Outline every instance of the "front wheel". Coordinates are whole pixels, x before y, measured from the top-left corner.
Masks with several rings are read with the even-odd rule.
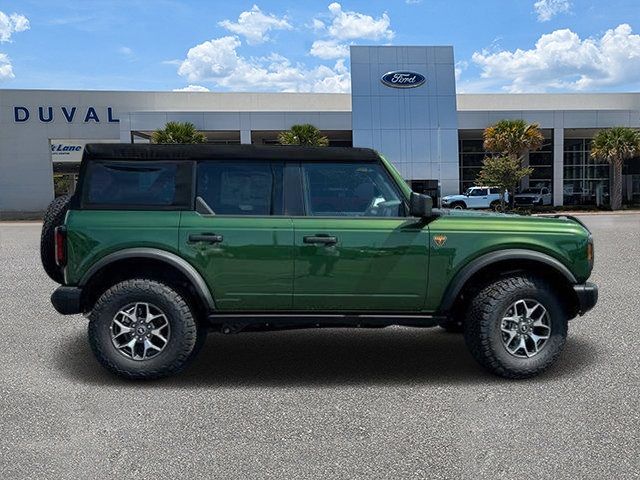
[[[120,376],[131,379],[152,379],[164,377],[181,371],[195,355],[203,342],[206,331],[198,325],[191,308],[183,296],[168,285],[153,280],[141,279],[132,279],[116,284],[103,293],[94,306],[89,317],[88,335],[91,348],[99,362],[108,370]]]
[[[526,378],[539,374],[555,362],[564,347],[567,335],[568,319],[551,287],[539,278],[522,275],[504,278],[489,284],[478,293],[471,303],[465,323],[465,340],[472,355],[484,367],[495,374],[508,378]]]

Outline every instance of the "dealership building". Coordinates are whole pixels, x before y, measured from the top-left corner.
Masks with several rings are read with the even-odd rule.
[[[640,127],[640,93],[574,94],[457,94],[452,46],[355,46],[351,48],[351,94],[80,91],[36,90],[0,90],[0,214],[10,216],[18,213],[43,211],[54,196],[54,190],[71,189],[86,142],[149,142],[152,132],[170,121],[190,121],[214,144],[275,144],[279,132],[299,123],[310,123],[320,128],[334,146],[372,147],[390,159],[415,189],[437,195],[457,194],[473,184],[486,153],[482,145],[482,130],[500,119],[522,119],[539,125],[546,139],[542,148],[527,155],[523,162],[534,168],[533,174],[523,182],[523,187],[546,186],[552,190],[554,204],[595,204],[608,202],[610,167],[589,158],[590,141],[600,129],[616,126]],[[640,202],[640,161],[629,161],[624,170],[623,197],[626,203]]]

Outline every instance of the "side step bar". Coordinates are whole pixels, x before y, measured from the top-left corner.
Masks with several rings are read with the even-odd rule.
[[[231,313],[209,314],[208,319],[214,330],[218,330],[225,334],[238,333],[242,331],[257,331],[320,328],[380,328],[393,325],[419,327],[434,327],[440,324],[447,317],[430,315],[412,315],[392,313],[388,314],[380,313],[349,313],[345,314],[315,313],[311,314],[307,312],[293,313]]]

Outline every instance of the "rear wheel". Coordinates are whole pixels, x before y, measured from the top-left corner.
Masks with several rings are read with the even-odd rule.
[[[503,209],[500,201],[499,200],[495,200],[491,202],[490,207],[493,210],[497,212],[501,212]]]
[[[524,275],[509,277],[495,281],[482,289],[471,302],[464,328],[465,339],[470,352],[481,365],[497,375],[509,378],[524,378],[533,376],[543,371],[555,362],[564,347],[567,334],[567,316],[552,289],[541,279]]]
[[[152,280],[135,279],[124,281],[113,286],[103,293],[91,311],[88,332],[90,345],[97,359],[106,369],[120,376],[131,379],[153,379],[172,375],[184,369],[203,344],[206,331],[198,326],[192,309],[181,294],[168,285]]]
[[[54,231],[56,227],[63,224],[69,207],[70,196],[61,196],[54,199],[49,205],[44,215],[41,236],[41,242],[40,246],[41,260],[44,270],[51,279],[60,284],[64,282],[63,272],[56,264],[55,260]]]

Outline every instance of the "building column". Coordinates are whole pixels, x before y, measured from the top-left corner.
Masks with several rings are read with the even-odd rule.
[[[250,144],[252,143],[251,138],[251,130],[241,130],[240,133],[240,143],[243,144]]]
[[[523,156],[521,163],[522,167],[529,167],[530,163],[529,152],[525,152],[527,153]],[[528,175],[522,179],[520,186],[523,189],[529,188],[530,184],[530,179]]]
[[[564,170],[564,129],[556,126],[553,131],[553,206],[563,206]]]

